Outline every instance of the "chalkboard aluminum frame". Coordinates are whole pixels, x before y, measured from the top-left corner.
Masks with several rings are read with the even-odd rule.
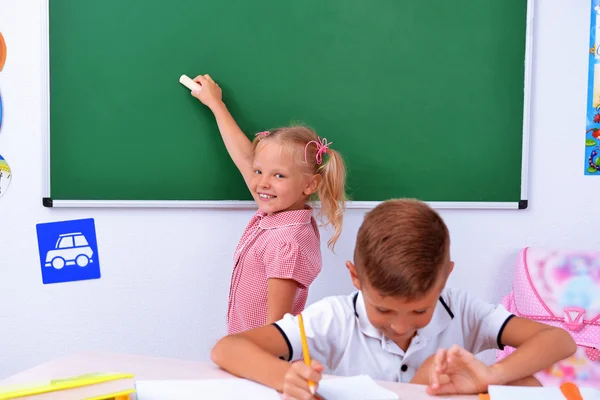
[[[57,200],[50,198],[50,112],[49,41],[49,4],[50,0],[43,0],[42,5],[42,24],[41,28],[42,36],[42,66],[41,89],[42,99],[41,128],[43,140],[43,156],[42,160],[43,192],[42,205],[46,207],[77,208],[201,208],[224,209],[251,209],[256,207],[255,201],[206,201],[202,200],[194,201],[183,201],[171,200],[167,201],[129,200]],[[528,193],[530,138],[530,116],[531,82],[533,43],[534,0],[527,0],[526,44],[525,51],[523,128],[522,147],[521,187],[521,200],[516,202],[426,202],[435,209],[507,209],[520,210],[528,208]],[[345,206],[349,209],[371,209],[381,202],[374,201],[351,201]]]

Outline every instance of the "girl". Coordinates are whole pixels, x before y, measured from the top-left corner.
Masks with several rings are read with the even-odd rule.
[[[331,143],[318,137],[314,131],[304,126],[291,126],[257,133],[252,143],[240,129],[222,101],[222,91],[208,74],[198,76],[193,80],[201,85],[201,89],[191,93],[211,110],[215,117],[225,145],[233,161],[241,173],[259,208],[248,224],[234,254],[234,267],[231,280],[227,321],[229,335],[277,321],[287,313],[298,314],[304,309],[309,287],[321,270],[320,234],[308,201],[317,198],[321,201],[321,216],[327,226],[331,224],[334,232],[327,244],[332,250],[342,230],[342,221],[346,198],[345,191],[345,169],[343,160],[339,153],[330,148]]]

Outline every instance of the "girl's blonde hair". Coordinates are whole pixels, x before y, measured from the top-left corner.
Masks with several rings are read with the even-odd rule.
[[[287,145],[297,145],[302,147],[302,158],[311,174],[320,174],[322,178],[315,194],[308,200],[321,200],[321,209],[318,215],[324,226],[332,225],[334,232],[328,242],[328,246],[333,250],[342,230],[343,216],[347,199],[345,191],[345,166],[344,161],[340,153],[330,148],[326,139],[321,139],[312,128],[301,125],[288,126],[258,133],[253,141],[254,149],[263,141],[274,141]]]

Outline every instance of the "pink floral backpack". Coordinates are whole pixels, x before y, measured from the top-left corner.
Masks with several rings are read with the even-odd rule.
[[[600,252],[565,251],[537,248],[524,248],[518,258],[511,292],[502,299],[502,304],[515,315],[562,328],[570,333],[578,345],[576,354],[537,374],[536,378],[545,386],[556,386],[568,381],[576,383],[581,386],[600,388]],[[515,350],[506,345],[504,350],[499,352],[497,357],[498,361]]]

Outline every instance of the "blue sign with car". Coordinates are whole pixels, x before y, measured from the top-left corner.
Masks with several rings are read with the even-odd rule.
[[[101,277],[94,218],[85,219],[42,223],[36,225],[43,283],[47,284],[74,281],[97,279]]]

